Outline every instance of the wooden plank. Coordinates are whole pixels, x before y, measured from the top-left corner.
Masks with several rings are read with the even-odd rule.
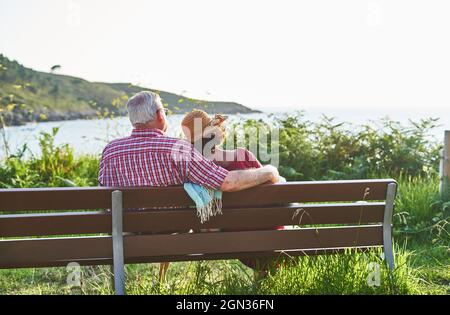
[[[59,188],[40,188],[18,189],[0,189],[0,211],[31,211],[48,210],[111,209],[111,193],[116,190],[123,191],[124,207],[128,208],[163,207],[178,206],[193,206],[194,204],[181,185],[172,187],[142,187],[122,188],[100,187],[81,187]]]
[[[387,185],[396,181],[388,179],[389,180],[360,180],[338,181],[296,182],[281,183],[273,185],[263,185],[237,192],[223,194],[223,208],[244,207],[254,207],[295,202],[322,202],[345,201],[356,201],[365,200],[369,201],[382,200],[386,198]],[[150,189],[131,189],[124,191],[124,202],[125,208],[138,208],[172,206],[187,206],[192,204],[184,191],[180,192],[175,191],[161,198],[156,190]],[[181,195],[185,196],[188,200],[180,199]],[[364,198],[367,189],[370,193]]]
[[[256,258],[271,258],[308,256],[341,254],[345,251],[351,250],[357,252],[366,252],[372,249],[380,247],[380,245],[376,245],[374,246],[365,246],[346,248],[339,248],[303,250],[277,251],[256,252],[234,253],[209,254],[195,255],[184,255],[162,256],[140,257],[128,258],[124,259],[126,264],[157,263],[169,261],[174,262],[185,262],[194,261],[217,260],[243,259]],[[35,263],[25,262],[18,264],[9,263],[9,264],[0,265],[0,269],[25,268],[58,267],[64,267],[73,261],[59,260],[58,261]],[[105,265],[112,265],[112,259],[105,258],[107,259],[86,259],[76,261],[82,266]]]
[[[274,251],[254,252],[232,253],[207,254],[195,255],[179,255],[165,256],[137,257],[125,259],[127,264],[146,263],[157,263],[169,261],[174,262],[200,261],[207,260],[219,260],[240,259],[263,258],[278,258],[283,257],[287,258],[301,256],[331,255],[336,254],[342,254],[347,250],[351,250],[361,252],[366,252],[370,250],[382,246],[380,245],[376,245],[372,246],[362,246],[338,248],[318,249],[292,250],[288,250],[284,251],[280,250]]]
[[[166,235],[150,235],[128,236],[124,238],[125,257],[154,256],[183,255],[206,253],[213,254],[239,252],[299,249],[326,248],[353,246],[365,246],[380,245],[383,241],[381,224],[356,227],[322,228],[317,229],[311,228],[297,230],[275,231],[226,232],[216,233],[201,233]]]
[[[95,187],[78,187],[74,188],[41,188],[19,189],[0,189],[0,211],[18,211],[25,210],[29,211],[40,210],[67,210],[90,209],[103,209],[111,207],[111,194],[113,190],[109,188]]]
[[[357,201],[364,200],[368,201],[379,200],[385,200],[386,196],[387,186],[389,183],[396,182],[393,180],[354,180],[350,181],[328,181],[306,182],[293,182],[274,185],[264,185],[243,191],[225,194],[223,200],[224,207],[238,207],[247,206],[251,207],[276,203],[297,202],[305,203],[306,202],[332,202]],[[368,195],[364,197],[366,191],[370,191]]]
[[[108,236],[102,237],[58,238],[17,240],[6,240],[0,241],[0,266],[22,265],[25,264],[29,266],[44,264],[48,263],[52,264],[59,261],[70,262],[76,262],[84,260],[97,259],[112,259],[112,238]]]
[[[361,180],[339,181],[303,182],[291,182],[272,185],[266,184],[239,192],[225,193],[223,199],[224,208],[243,207],[254,207],[293,202],[319,202],[373,200],[382,200],[386,198],[387,185],[396,181],[388,179],[386,180]],[[115,188],[94,187],[76,188],[47,188],[25,189],[0,189],[0,211],[70,210],[83,209],[103,209],[111,207],[110,195]],[[123,192],[124,208],[171,207],[178,206],[185,207],[194,205],[192,201],[181,186],[172,187],[116,188]],[[366,190],[370,193],[365,196]]]
[[[86,234],[111,233],[111,214],[105,211],[91,211],[87,212],[56,213],[26,214],[0,215],[0,237],[14,237],[37,236],[65,235]]]
[[[378,223],[383,221],[385,203],[368,203],[364,204],[348,203],[340,203],[336,204],[302,204],[276,207],[224,209],[223,215],[214,217],[202,225],[196,215],[195,209],[124,211],[124,232],[153,232],[158,233],[168,231],[183,231],[218,228],[239,230],[260,229],[286,225],[346,224],[355,224]],[[65,235],[107,233],[111,233],[111,213],[106,211],[92,211],[86,212],[31,214],[0,215],[0,237],[48,236],[53,235]]]
[[[163,257],[198,254],[215,254],[257,252],[283,250],[295,250],[371,246],[377,246],[383,244],[382,225],[370,225],[368,226],[330,228],[290,230],[284,231],[270,231],[203,233],[167,235],[130,235],[124,237],[124,254],[126,260],[135,259],[145,260],[149,257]],[[103,237],[57,238],[22,240],[6,240],[0,241],[0,268],[8,268],[12,266],[52,266],[56,264],[94,260],[106,261],[112,259],[112,245],[111,236]]]

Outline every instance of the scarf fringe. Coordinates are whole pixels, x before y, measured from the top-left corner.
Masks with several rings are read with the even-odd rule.
[[[208,193],[211,197],[211,201],[204,206],[202,207],[197,207],[197,215],[200,219],[201,223],[202,224],[210,219],[210,218],[215,216],[219,214],[222,215],[222,200],[221,198],[217,198],[214,190],[208,189]]]

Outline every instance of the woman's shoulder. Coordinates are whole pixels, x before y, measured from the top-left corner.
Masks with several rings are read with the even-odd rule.
[[[238,161],[257,161],[257,160],[254,154],[250,151],[245,148],[241,147],[234,149],[235,153],[235,159]]]
[[[261,167],[261,163],[260,163],[252,152],[244,148],[238,148],[234,150],[235,155],[234,157],[234,161],[228,166],[232,169],[240,169],[259,168]]]

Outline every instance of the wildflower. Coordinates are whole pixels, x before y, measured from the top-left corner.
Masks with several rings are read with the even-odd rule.
[[[12,112],[16,106],[16,104],[12,103],[11,103],[6,106],[8,107],[6,107],[8,112]]]

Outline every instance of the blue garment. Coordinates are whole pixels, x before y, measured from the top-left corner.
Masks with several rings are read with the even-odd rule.
[[[184,183],[184,189],[195,203],[197,210],[197,214],[200,218],[202,223],[208,220],[211,216],[215,216],[217,214],[222,214],[222,191],[209,189],[206,188],[197,184],[191,183]]]
[[[195,202],[197,210],[197,214],[200,219],[202,224],[208,220],[209,218],[218,214],[222,214],[222,191],[216,190],[208,189],[200,185],[188,182],[184,184],[184,188],[192,200]],[[278,181],[281,183],[286,182],[286,179],[280,176]]]

